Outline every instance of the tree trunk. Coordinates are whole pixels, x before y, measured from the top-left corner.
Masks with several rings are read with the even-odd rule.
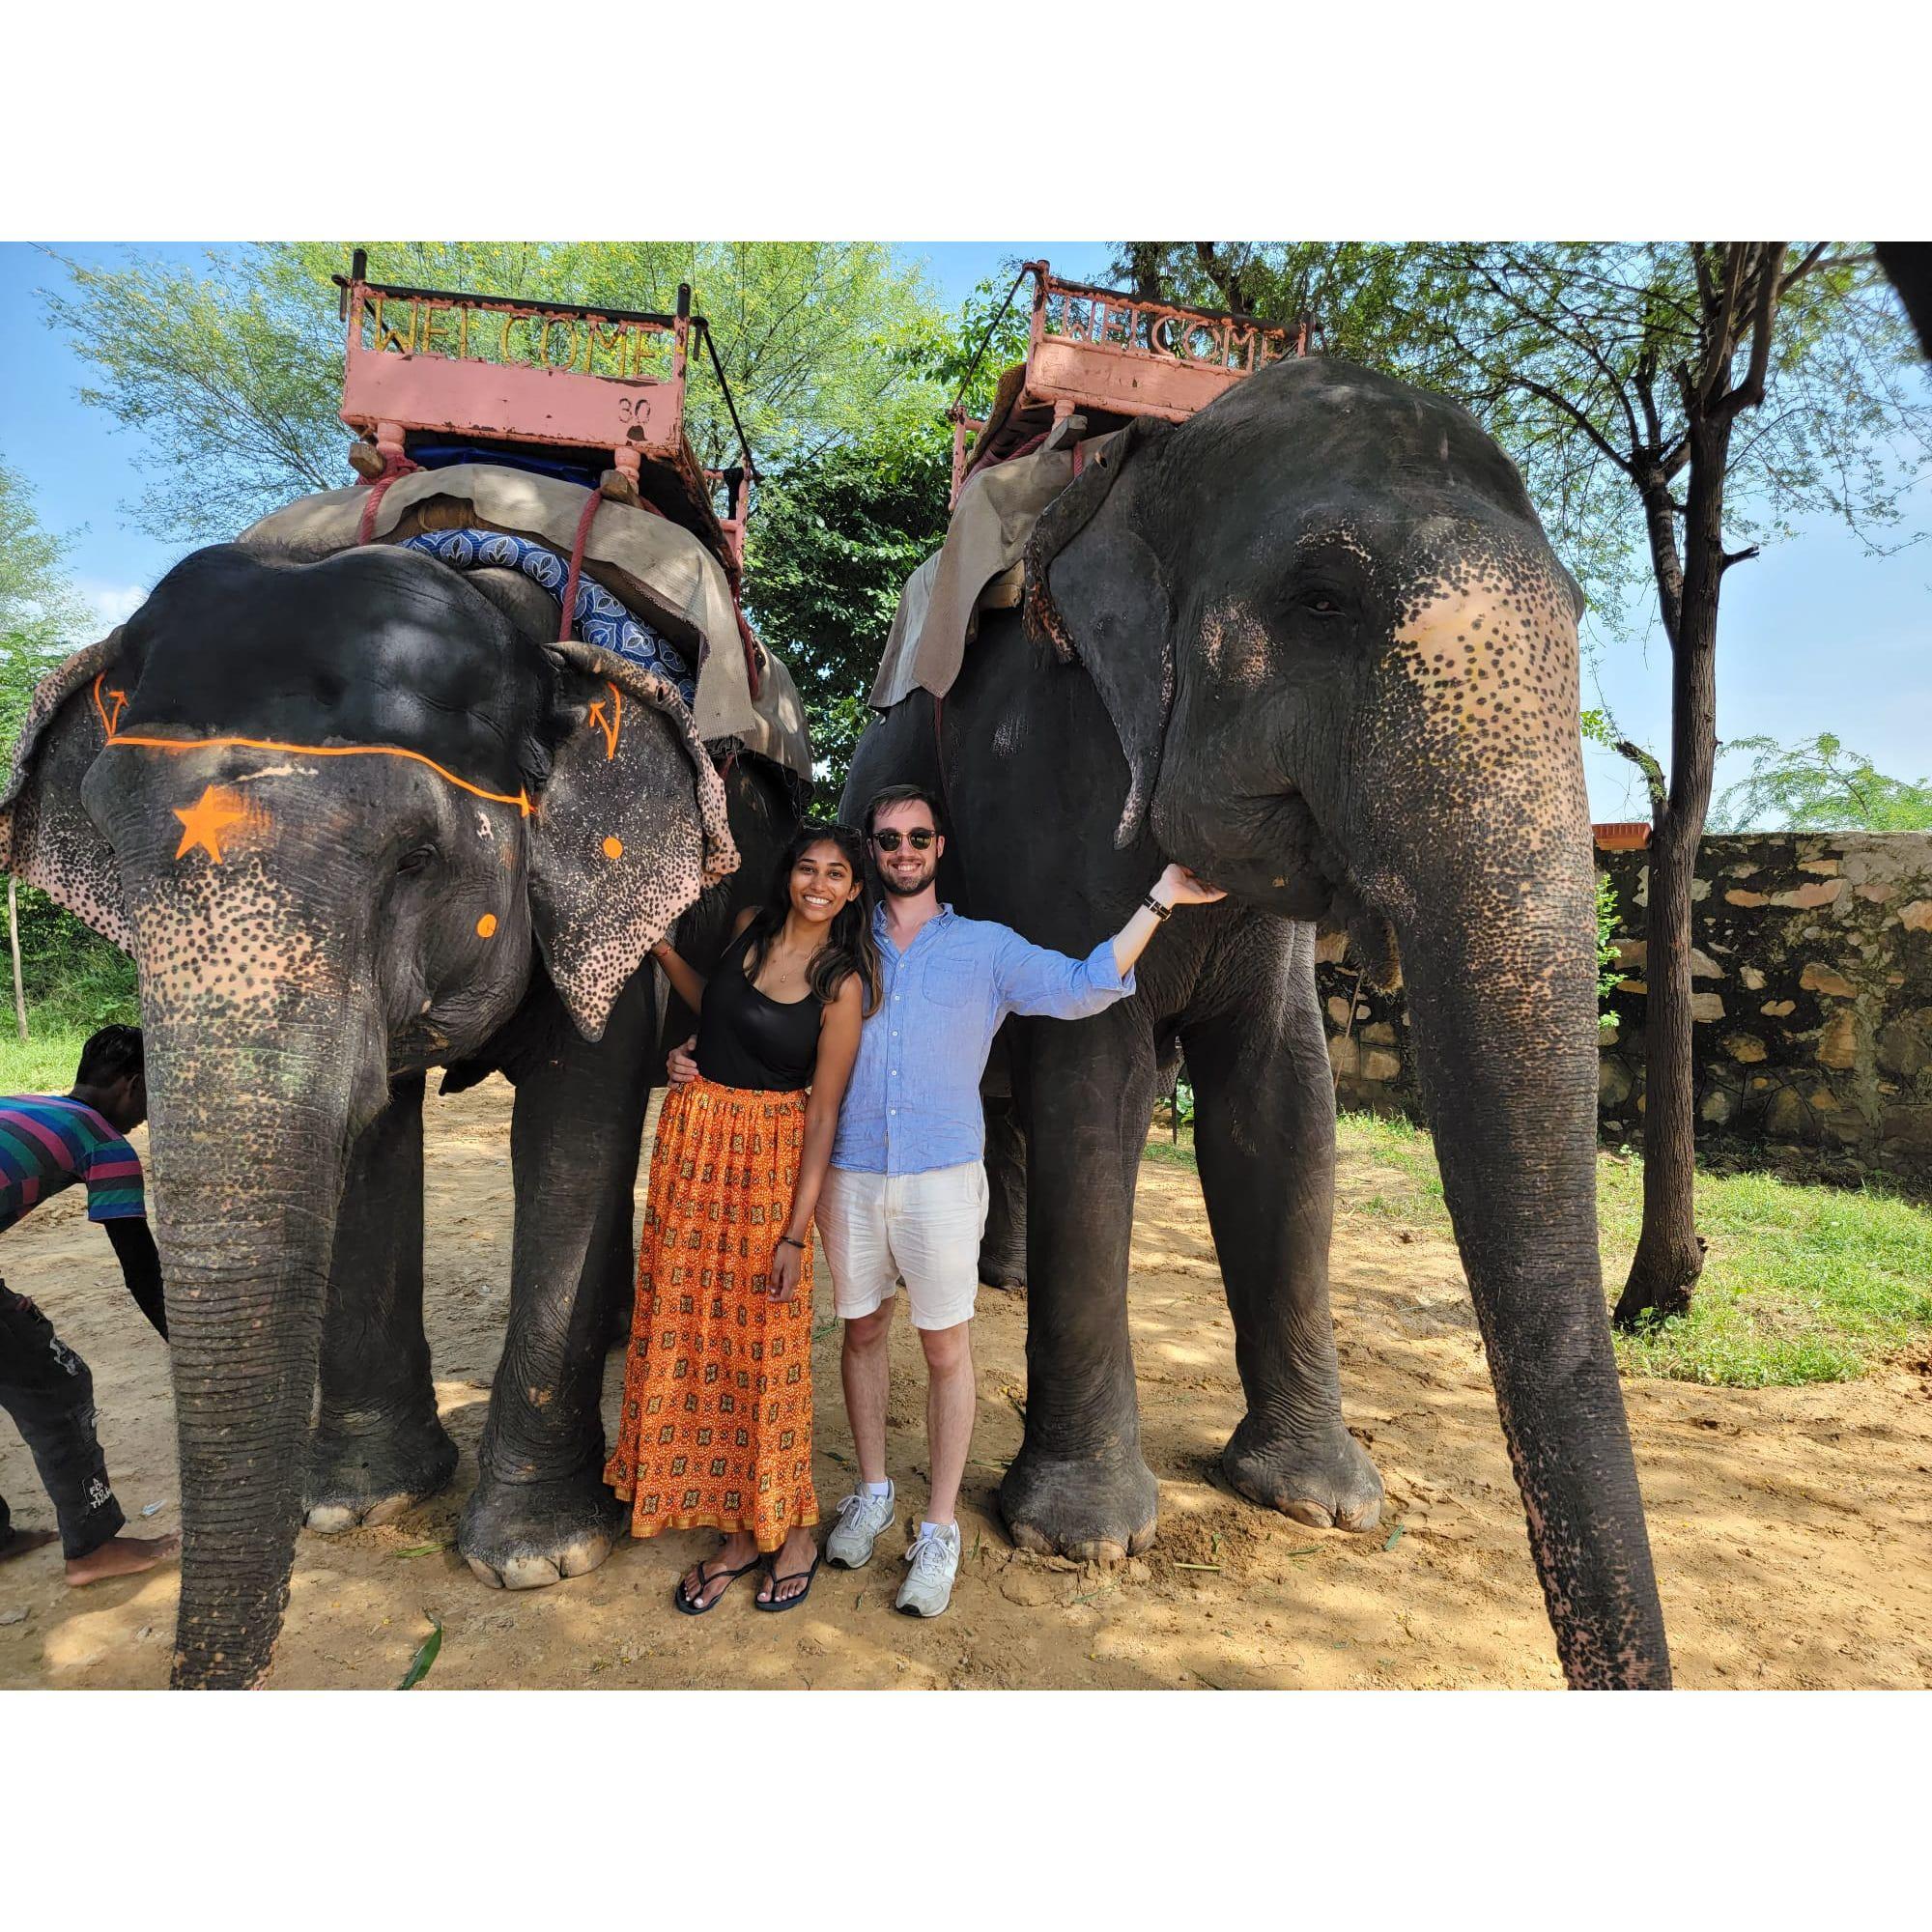
[[[1715,653],[1723,554],[1721,519],[1731,419],[1719,412],[1692,422],[1681,599],[1672,648],[1672,753],[1668,795],[1653,813],[1647,920],[1644,1128],[1644,1208],[1640,1238],[1613,1319],[1620,1328],[1687,1312],[1703,1264],[1705,1244],[1694,1226],[1694,1163],[1693,991],[1690,974],[1691,888],[1712,788],[1716,752]]]

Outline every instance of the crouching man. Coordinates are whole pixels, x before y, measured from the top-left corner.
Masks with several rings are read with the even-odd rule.
[[[158,1254],[146,1219],[141,1166],[126,1137],[147,1118],[143,1036],[135,1027],[113,1024],[92,1035],[83,1047],[74,1086],[68,1094],[0,1097],[0,1232],[12,1227],[35,1206],[79,1180],[88,1190],[88,1218],[102,1225],[119,1260],[129,1294],[163,1340],[168,1336]],[[60,1340],[40,1308],[0,1282],[0,1405],[16,1424],[55,1508],[70,1586],[150,1570],[176,1552],[179,1537],[138,1538],[121,1535],[126,1520],[111,1489],[97,1434],[92,1376],[85,1362]],[[50,1542],[56,1532],[16,1528],[0,1497],[0,1561]]]

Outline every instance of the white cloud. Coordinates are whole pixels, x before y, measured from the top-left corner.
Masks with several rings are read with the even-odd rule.
[[[125,621],[146,601],[149,587],[136,583],[118,583],[82,577],[76,583],[77,592],[98,611],[104,632]]]

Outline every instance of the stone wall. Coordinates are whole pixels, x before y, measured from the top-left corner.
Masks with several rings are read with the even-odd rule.
[[[1815,1148],[1865,1169],[1932,1178],[1932,834],[1715,837],[1700,847],[1693,914],[1694,1060],[1700,1135]],[[1342,1105],[1414,1113],[1418,1100],[1402,996],[1378,995],[1362,984],[1339,935],[1323,935],[1318,970]],[[1642,1117],[1648,864],[1643,851],[1598,851],[1598,864],[1616,886],[1622,980],[1607,1006],[1617,1024],[1605,1035],[1599,1098],[1606,1131],[1635,1133]]]

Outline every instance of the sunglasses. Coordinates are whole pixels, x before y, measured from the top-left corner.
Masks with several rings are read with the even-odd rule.
[[[923,852],[930,848],[937,835],[932,829],[919,828],[903,835],[895,830],[881,831],[871,835],[874,842],[881,851],[889,854],[896,851],[904,838],[915,851]]]

